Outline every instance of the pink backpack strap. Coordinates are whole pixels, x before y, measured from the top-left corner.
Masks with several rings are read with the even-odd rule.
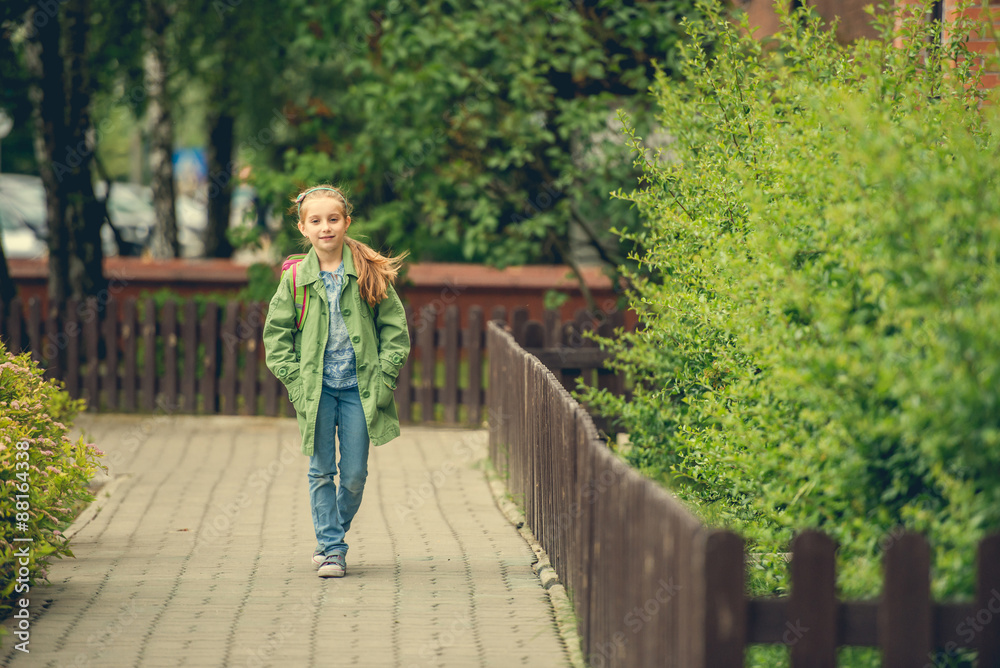
[[[309,291],[307,287],[303,289],[301,307],[298,306],[299,298],[298,294],[299,288],[296,282],[296,274],[298,263],[297,261],[292,267],[293,299],[293,303],[298,307],[298,311],[296,319],[296,325],[297,329],[301,330],[306,316],[309,299]]]
[[[296,283],[297,271],[298,264],[304,259],[304,255],[291,255],[283,263],[282,270],[291,270],[292,293],[293,305],[296,311],[296,328],[301,329],[303,323],[307,312],[307,307],[309,299],[309,292],[306,288],[302,295],[301,305],[299,302],[299,287]]]

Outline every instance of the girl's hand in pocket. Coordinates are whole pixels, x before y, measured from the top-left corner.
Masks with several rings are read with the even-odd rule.
[[[376,407],[379,409],[383,409],[389,406],[394,396],[394,389],[386,382],[386,378],[380,371],[379,376],[379,380],[377,381],[376,402]]]

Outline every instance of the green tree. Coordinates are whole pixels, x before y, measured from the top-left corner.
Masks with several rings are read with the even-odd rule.
[[[286,126],[280,102],[288,96],[285,73],[300,64],[286,56],[306,4],[299,2],[273,3],[262,0],[180,0],[176,17],[174,58],[179,66],[181,82],[195,82],[206,89],[205,123],[207,144],[208,198],[208,221],[205,240],[205,254],[210,257],[230,257],[234,249],[228,235],[232,195],[237,181],[240,161],[253,159],[259,151],[272,153],[276,137],[274,125]]]
[[[57,304],[70,297],[80,298],[99,293],[106,285],[102,270],[103,251],[101,246],[100,229],[103,222],[102,208],[94,193],[90,170],[94,148],[87,135],[90,128],[91,72],[87,58],[89,31],[89,3],[85,0],[71,0],[65,3],[32,6],[24,15],[23,56],[31,81],[30,95],[34,106],[33,118],[36,137],[36,157],[43,182],[45,186],[49,242],[49,298]]]
[[[928,534],[934,549],[934,588],[939,595],[971,594],[976,540],[1000,525],[1000,395],[1000,349],[994,331],[1000,295],[1000,169],[996,160],[1000,127],[995,105],[982,106],[977,73],[964,43],[973,25],[961,19],[942,40],[939,25],[925,20],[928,5],[883,19],[884,39],[840,46],[805,9],[785,18],[784,30],[766,49],[706,3],[709,20],[692,22],[679,81],[660,75],[654,88],[663,129],[675,139],[668,153],[651,151],[628,130],[643,175],[638,190],[618,195],[637,206],[644,218],[643,232],[625,235],[645,246],[636,258],[650,273],[633,276],[640,331],[604,343],[637,385],[631,400],[592,390],[580,397],[616,420],[632,441],[626,457],[641,470],[677,489],[712,522],[731,524],[748,534],[762,552],[783,552],[791,530],[818,526],[839,540],[840,587],[848,595],[874,595],[880,586],[880,555],[900,526]],[[762,587],[783,587],[783,570],[774,570]],[[711,55],[700,46],[707,40],[719,46]]]
[[[145,51],[145,77],[148,93],[146,108],[149,116],[150,134],[150,159],[152,175],[152,196],[156,218],[151,249],[154,257],[162,258],[177,257],[180,252],[176,215],[173,161],[174,142],[172,102],[168,85],[168,74],[171,61],[168,45],[168,31],[171,20],[171,12],[176,10],[176,5],[162,0],[146,0]]]
[[[600,256],[616,265],[626,258],[621,244],[607,232],[611,222],[630,227],[636,219],[626,205],[608,201],[607,193],[635,175],[613,126],[613,109],[625,105],[640,122],[647,117],[654,59],[669,72],[675,67],[680,18],[692,12],[692,2],[643,2],[626,6],[605,0],[570,3],[553,0],[457,3],[437,0],[418,6],[401,3],[344,2],[304,8],[288,57],[303,65],[292,72],[296,134],[278,165],[258,165],[257,186],[279,204],[303,184],[332,180],[348,187],[358,204],[356,233],[369,235],[377,245],[411,249],[424,257],[486,261],[500,265],[533,262],[574,262],[569,243],[571,228]]]
[[[49,297],[54,305],[70,297],[79,298],[99,294],[106,284],[102,271],[103,255],[100,230],[107,217],[105,202],[94,195],[92,171],[96,146],[101,133],[93,121],[91,107],[93,92],[130,65],[129,55],[136,53],[133,4],[117,3],[113,6],[100,0],[71,0],[64,2],[12,2],[3,4],[0,22],[12,48],[3,54],[19,58],[16,68],[10,60],[3,67],[18,72],[15,82],[22,81],[29,93],[35,150],[35,161],[45,187],[49,243]]]

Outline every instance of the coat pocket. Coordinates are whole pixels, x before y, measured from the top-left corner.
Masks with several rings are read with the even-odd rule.
[[[393,388],[386,382],[386,377],[380,370],[378,376],[376,394],[376,407],[379,409],[385,409],[391,404],[394,396]]]
[[[299,408],[298,403],[301,399],[303,391],[302,386],[303,381],[301,375],[287,386],[289,400],[298,412]]]

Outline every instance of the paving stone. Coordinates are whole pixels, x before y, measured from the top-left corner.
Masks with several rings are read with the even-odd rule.
[[[364,502],[348,536],[348,577],[321,580],[309,560],[315,545],[307,488],[307,458],[299,454],[295,420],[237,417],[86,415],[78,417],[77,428],[95,436],[117,480],[98,499],[100,513],[72,527],[75,559],[57,560],[50,569],[50,585],[33,587],[31,654],[15,652],[9,635],[0,651],[0,665],[18,668],[36,666],[164,667],[239,666],[291,668],[334,665],[412,668],[419,666],[567,666],[568,656],[557,633],[548,600],[531,568],[532,552],[497,509],[478,463],[486,454],[486,432],[406,426],[399,440],[372,450]]]

